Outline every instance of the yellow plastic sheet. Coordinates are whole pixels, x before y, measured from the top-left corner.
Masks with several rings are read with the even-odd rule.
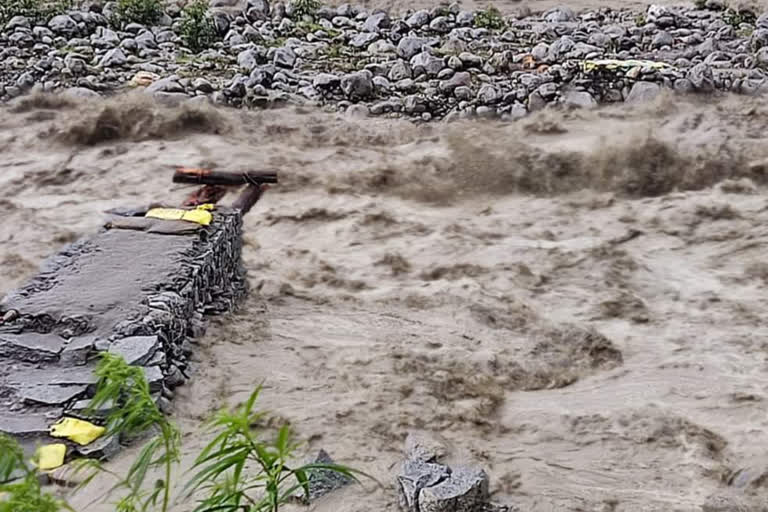
[[[596,69],[605,69],[612,70],[622,68],[646,67],[656,69],[669,68],[673,67],[666,63],[647,60],[633,60],[602,59],[598,60],[587,60],[582,63],[583,71],[592,71]]]
[[[65,444],[50,444],[46,445],[40,446],[37,451],[38,466],[40,470],[50,470],[55,469],[63,465],[64,463],[67,448]]]
[[[86,421],[73,418],[63,418],[50,428],[50,432],[51,436],[59,438],[65,438],[83,446],[89,444],[100,437],[105,433],[106,429]]]
[[[167,220],[180,220],[192,222],[207,226],[212,222],[213,217],[209,210],[214,210],[214,205],[210,204],[199,205],[195,210],[189,210],[165,208],[153,208],[146,213],[145,217],[155,218]]]

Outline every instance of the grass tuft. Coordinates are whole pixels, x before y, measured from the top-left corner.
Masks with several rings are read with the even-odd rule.
[[[474,23],[476,27],[492,30],[500,30],[505,28],[506,24],[500,12],[496,7],[491,5],[484,10],[476,12],[474,18]]]

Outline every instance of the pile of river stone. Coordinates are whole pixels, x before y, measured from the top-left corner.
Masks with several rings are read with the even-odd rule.
[[[768,16],[731,11],[711,0],[700,8],[670,8],[653,5],[643,12],[603,9],[576,14],[566,6],[538,14],[521,13],[503,18],[503,25],[488,28],[487,16],[459,9],[458,4],[405,13],[401,18],[349,5],[319,8],[313,15],[299,15],[291,5],[260,0],[212,0],[210,15],[221,39],[210,48],[196,54],[187,49],[181,34],[181,8],[171,5],[156,26],[112,23],[115,4],[95,1],[41,23],[17,15],[0,32],[0,99],[6,101],[32,90],[61,90],[80,96],[106,95],[137,86],[169,102],[190,99],[238,107],[264,107],[288,103],[309,104],[366,115],[405,116],[425,121],[471,116],[517,118],[551,104],[589,108],[601,103],[646,101],[666,88],[681,92],[708,93],[719,91],[753,94],[763,90],[768,66]],[[589,68],[584,64],[597,59],[640,60],[668,64]]]

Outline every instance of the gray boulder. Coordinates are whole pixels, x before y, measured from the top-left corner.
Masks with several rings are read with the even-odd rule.
[[[423,489],[436,485],[440,482],[447,479],[450,475],[449,470],[446,466],[436,463],[425,462],[418,460],[407,460],[403,464],[396,480],[398,491],[398,499],[401,509],[411,512],[420,512],[420,495]]]
[[[471,75],[467,72],[456,72],[450,79],[440,82],[439,87],[440,90],[446,93],[451,93],[458,87],[471,85]]]
[[[661,88],[657,83],[644,81],[640,81],[635,83],[629,93],[625,100],[628,103],[641,103],[653,100],[655,98],[660,94]]]
[[[21,16],[13,16],[6,25],[5,28],[8,31],[12,31],[17,28],[21,28],[30,29],[32,25],[31,25],[30,21],[27,17]]]
[[[576,21],[576,16],[572,9],[566,6],[562,6],[551,9],[545,13],[544,17],[546,21],[552,23],[567,22]]]
[[[332,74],[324,73],[320,73],[314,76],[313,83],[313,88],[320,90],[326,90],[334,88],[340,86],[340,80],[338,76]]]
[[[436,76],[444,67],[442,59],[436,57],[425,51],[416,55],[410,60],[410,64],[414,77],[417,77],[423,74],[427,74],[429,76]]]
[[[353,47],[358,48],[363,48],[367,47],[379,38],[377,34],[373,32],[361,32],[351,39],[349,44]]]
[[[414,28],[421,28],[430,23],[430,13],[426,10],[421,10],[414,12],[411,16],[407,18],[405,22],[409,27]]]
[[[701,63],[696,65],[688,71],[687,76],[686,76],[696,90],[700,92],[712,92],[715,88],[714,78],[712,68],[706,64]]]
[[[277,66],[285,68],[293,68],[297,59],[295,52],[289,47],[282,47],[275,50],[273,57],[273,63]]]
[[[73,35],[78,29],[77,24],[73,18],[67,15],[56,15],[48,23],[48,28],[51,29],[54,33],[69,36]]]
[[[256,67],[259,63],[264,61],[264,57],[261,52],[256,50],[252,48],[243,51],[238,54],[237,58],[237,62],[240,67],[250,72]]]
[[[406,62],[402,61],[398,61],[393,65],[388,74],[388,77],[391,81],[396,82],[408,78],[412,78],[412,70]]]
[[[386,13],[381,12],[370,15],[366,20],[363,25],[363,31],[368,32],[373,32],[377,33],[384,29],[390,28],[391,24],[389,16]]]
[[[431,42],[429,39],[420,37],[404,37],[399,41],[396,52],[402,58],[410,60],[414,56],[422,51],[424,47],[429,45]]]
[[[351,73],[344,76],[341,80],[341,88],[345,95],[350,99],[364,99],[372,95],[374,88],[372,80],[372,74],[368,71],[361,71],[359,72]]]
[[[419,512],[474,512],[482,509],[489,501],[489,482],[487,474],[481,469],[466,467],[453,467],[449,477],[432,486],[425,486],[420,492],[418,501],[419,507]]]
[[[497,89],[493,85],[485,84],[480,89],[477,96],[478,101],[485,104],[492,104],[496,103],[501,99],[501,95]]]
[[[430,29],[435,32],[443,34],[450,32],[451,28],[448,18],[444,16],[439,16],[431,21],[429,25]]]
[[[108,51],[100,61],[99,66],[103,68],[108,67],[119,67],[125,65],[127,62],[127,58],[125,54],[122,49],[118,47]]]
[[[566,107],[575,108],[591,109],[597,107],[597,102],[589,92],[583,91],[567,91],[563,93],[561,100]]]
[[[674,37],[669,33],[665,31],[659,31],[654,37],[651,44],[651,48],[660,48],[666,46],[672,46],[674,42]]]
[[[269,19],[271,11],[270,8],[270,4],[268,0],[248,0],[248,8],[245,16],[251,21],[265,21]]]

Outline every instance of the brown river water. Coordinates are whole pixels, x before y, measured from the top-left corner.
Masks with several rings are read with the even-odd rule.
[[[238,314],[216,318],[201,344],[194,379],[177,393],[174,416],[184,431],[182,471],[208,438],[200,426],[217,408],[239,403],[263,380],[265,388],[259,405],[293,426],[309,454],[322,447],[339,461],[369,472],[384,485],[368,482],[328,496],[311,507],[318,512],[397,511],[393,480],[408,432],[426,432],[444,440],[453,460],[480,464],[489,472],[494,501],[529,511],[700,511],[712,494],[746,507],[721,510],[763,510],[768,454],[768,374],[765,311],[768,306],[768,205],[764,185],[768,179],[768,103],[764,99],[728,98],[700,101],[663,96],[651,104],[583,112],[542,112],[516,123],[476,122],[416,125],[405,121],[358,119],[307,110],[232,111],[203,107],[162,108],[136,95],[87,104],[35,95],[0,110],[0,178],[3,221],[0,225],[0,292],[6,293],[34,273],[41,261],[64,244],[99,228],[109,207],[182,199],[191,189],[170,184],[174,165],[209,166],[224,170],[278,168],[281,180],[246,217],[244,258],[253,292]],[[82,508],[111,482],[105,477],[70,499]],[[126,450],[108,467],[124,470],[135,450]],[[745,467],[752,480],[739,488],[727,484]],[[86,510],[111,511],[111,505],[95,504]]]

